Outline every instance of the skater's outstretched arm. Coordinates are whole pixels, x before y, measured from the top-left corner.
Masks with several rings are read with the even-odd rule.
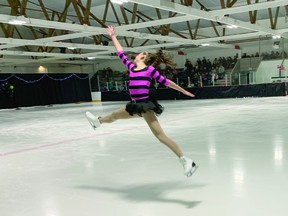
[[[112,40],[115,47],[117,51],[118,52],[123,50],[123,49],[117,38],[115,33],[115,29],[114,26],[108,26],[108,33]]]
[[[186,95],[191,97],[195,97],[195,95],[187,91],[169,79],[166,78],[159,73],[159,71],[154,68],[154,69],[151,75],[152,75],[153,78],[158,82],[162,84],[167,87],[169,87],[181,92]]]
[[[181,92],[186,95],[191,97],[195,97],[195,95],[187,91],[172,81],[170,79],[170,82],[168,86],[169,87],[174,89],[180,92]]]
[[[128,58],[125,54],[123,49],[117,38],[115,34],[115,28],[112,26],[108,26],[108,33],[110,36],[117,51],[117,54],[120,58],[123,64],[130,70],[135,66]]]

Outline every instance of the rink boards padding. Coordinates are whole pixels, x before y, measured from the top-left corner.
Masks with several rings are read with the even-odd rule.
[[[285,83],[268,83],[266,84],[245,85],[233,86],[217,86],[185,88],[187,90],[195,94],[197,99],[207,99],[228,98],[232,98],[255,97],[261,97],[282,96],[286,96],[285,89]],[[158,100],[167,100],[188,99],[190,98],[177,91],[169,88],[165,88],[163,89],[159,89],[155,90],[155,94]],[[131,100],[127,91],[107,91],[102,93],[101,97],[102,101],[126,101]]]
[[[25,107],[32,106],[37,106],[55,104],[59,104],[79,102],[91,101],[91,95],[89,82],[89,78],[87,74],[48,74],[44,77],[43,74],[0,74],[0,85],[7,83],[9,85],[13,85],[13,93],[10,91],[0,91],[0,109],[7,108]]]

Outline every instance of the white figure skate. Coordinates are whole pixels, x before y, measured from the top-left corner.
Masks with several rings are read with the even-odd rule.
[[[90,112],[86,112],[86,117],[90,124],[94,130],[99,127],[100,127],[101,124],[99,120],[100,117],[99,116],[95,116],[91,113]]]
[[[198,167],[198,165],[191,159],[187,157],[184,156],[180,158],[180,162],[183,166],[184,170],[184,174],[188,177],[190,177],[194,174]]]

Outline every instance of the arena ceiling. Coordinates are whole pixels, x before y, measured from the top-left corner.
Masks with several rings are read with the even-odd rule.
[[[3,0],[0,3],[0,66],[46,63],[89,64],[95,61],[112,59],[116,57],[110,54],[116,51],[107,35],[106,27],[113,24],[116,28],[117,34],[125,50],[133,52],[140,52],[144,50],[150,50],[162,47],[168,50],[173,50],[206,46],[212,47],[232,48],[241,41],[248,41],[259,40],[259,38],[288,37],[288,4],[287,0],[153,0],[130,0],[120,5],[107,0]]]

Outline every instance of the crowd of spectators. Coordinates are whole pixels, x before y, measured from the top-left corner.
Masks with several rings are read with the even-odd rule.
[[[188,59],[186,59],[185,65],[184,69],[180,69],[174,70],[171,68],[167,68],[160,72],[170,79],[177,83],[183,87],[200,86],[204,86],[213,85],[213,79],[214,77],[214,82],[225,77],[226,72],[233,69],[239,57],[237,53],[234,57],[223,57],[215,58],[213,61],[204,57],[202,59],[198,58],[194,64]],[[121,73],[121,75],[116,77],[111,76],[111,69],[105,73],[106,81],[102,83],[101,87],[101,91],[116,90],[126,90],[128,81],[128,72],[124,73]],[[262,52],[260,56],[258,52],[250,55],[245,53],[240,58],[247,58],[262,57],[263,60],[269,60],[286,58],[288,57],[286,52],[272,51],[270,53],[266,52]],[[154,82],[153,82],[154,87],[164,87]],[[110,79],[106,78],[109,77]]]
[[[202,81],[202,85],[212,85],[212,76],[215,80],[219,79],[223,79],[226,70],[232,70],[238,59],[238,54],[233,57],[222,57],[216,58],[212,61],[203,57],[202,59],[198,58],[194,64],[194,66],[190,60],[186,60],[184,69],[177,69],[167,68],[161,71],[163,75],[177,83],[182,87],[201,86],[201,79]],[[101,76],[100,80],[101,86],[100,90],[102,91],[125,90],[127,87],[129,78],[128,77],[128,71],[116,77],[111,76],[111,68],[106,69],[101,71]],[[159,88],[164,87],[160,84],[153,82],[151,87]]]
[[[213,76],[215,81],[219,79],[223,79],[226,71],[228,70],[232,70],[238,59],[238,54],[233,57],[223,57],[215,58],[212,62],[204,57],[203,56],[202,61],[199,57],[193,66],[191,61],[187,59],[185,63],[185,68],[182,70],[178,70],[176,73],[174,72],[172,79],[174,82],[178,82],[179,85],[183,87],[197,86],[201,86],[201,79],[202,81],[202,86],[213,85]]]
[[[261,53],[262,60],[269,60],[280,59],[287,58],[288,57],[286,52],[272,51],[269,53],[270,52],[265,52]],[[242,56],[242,58],[247,58],[260,57],[258,51],[256,54],[248,55],[244,53]]]
[[[250,54],[243,53],[242,58],[247,58],[262,57],[262,60],[269,60],[280,59],[287,58],[288,56],[286,52],[272,51],[269,53],[270,52],[265,52],[261,53],[261,57],[257,51],[255,54],[248,55]]]

